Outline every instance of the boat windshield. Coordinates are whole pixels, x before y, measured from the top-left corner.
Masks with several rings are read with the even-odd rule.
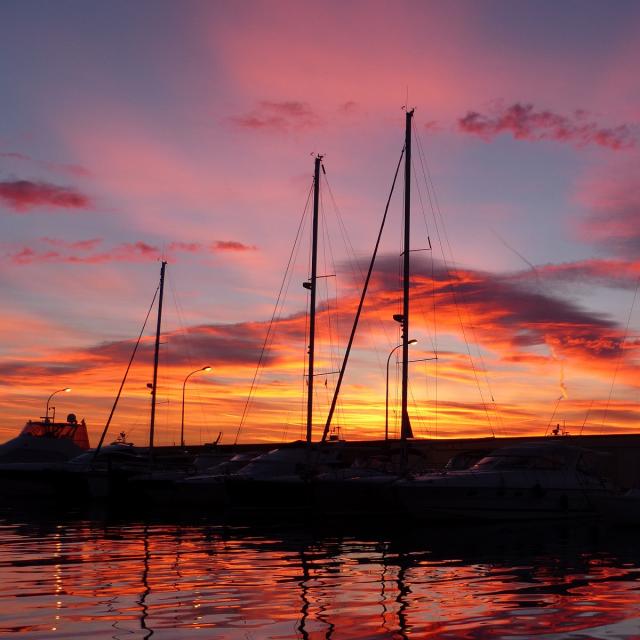
[[[567,461],[565,457],[548,453],[541,455],[507,454],[495,453],[482,459],[471,468],[482,471],[495,470],[514,470],[525,469],[548,470],[561,470],[567,468]]]
[[[22,434],[27,434],[36,437],[42,437],[57,438],[61,439],[66,438],[73,438],[78,425],[79,424],[42,422],[35,422],[29,421],[22,430]]]
[[[83,419],[79,424],[76,420],[68,422],[28,421],[22,430],[20,435],[26,435],[39,438],[48,438],[66,440],[70,440],[82,449],[89,449],[89,443],[86,424]]]

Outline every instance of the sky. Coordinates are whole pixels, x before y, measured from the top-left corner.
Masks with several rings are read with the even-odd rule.
[[[315,384],[314,438],[320,435],[403,143],[406,108],[414,108],[411,318],[410,414],[417,438],[545,434],[557,425],[572,434],[635,431],[640,416],[638,363],[640,250],[640,5],[634,2],[252,2],[112,2],[7,0],[0,5],[0,328],[0,438],[11,438],[26,420],[41,417],[51,393],[69,386],[50,401],[59,416],[72,412],[86,419],[93,442],[103,429],[158,285],[161,259],[167,262],[157,399],[156,443],[178,443],[184,384],[186,442],[244,442],[293,440],[304,434],[308,258],[314,154],[322,154],[318,342]],[[400,312],[402,183],[394,191],[369,292],[332,427],[348,440],[380,438],[384,433],[388,357],[390,434],[398,433],[398,353],[388,356],[401,338],[392,314]],[[148,440],[155,313],[153,309],[114,415],[109,438],[123,430],[136,445]]]

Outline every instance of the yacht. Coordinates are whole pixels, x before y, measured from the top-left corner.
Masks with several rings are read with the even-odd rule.
[[[64,422],[48,418],[39,421],[29,420],[18,436],[0,446],[0,495],[41,498],[47,498],[58,494],[61,485],[62,471],[69,460],[89,450],[89,440],[85,420],[78,421],[75,414],[71,413]]]
[[[422,520],[497,520],[561,518],[596,515],[596,503],[608,499],[612,494],[612,488],[598,470],[602,456],[593,451],[557,442],[546,442],[504,447],[493,452],[465,470],[423,474],[398,482],[395,487],[399,499],[411,515]]]
[[[39,421],[29,420],[21,431],[19,435],[0,446],[0,463],[64,462],[76,456],[89,449],[89,441],[85,420],[78,421],[75,414],[70,413],[65,422],[57,422],[48,418]]]

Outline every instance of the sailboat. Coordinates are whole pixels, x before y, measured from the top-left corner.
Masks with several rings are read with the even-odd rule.
[[[226,481],[230,504],[233,508],[254,510],[275,509],[297,510],[310,508],[313,502],[310,480],[321,469],[342,465],[340,443],[332,443],[328,446],[313,444],[315,352],[316,340],[316,311],[319,203],[320,197],[320,174],[323,156],[317,154],[314,160],[312,233],[311,244],[311,276],[303,285],[309,292],[309,331],[306,418],[306,437],[304,442],[296,442],[276,448],[253,459],[237,473],[229,476]]]
[[[314,491],[316,506],[322,512],[335,515],[386,515],[396,511],[399,506],[395,493],[395,482],[406,473],[408,456],[408,441],[413,435],[408,408],[408,385],[409,345],[416,341],[410,339],[410,291],[411,269],[410,259],[411,243],[411,181],[412,125],[414,109],[405,112],[404,165],[404,179],[403,242],[402,313],[394,315],[394,320],[400,324],[402,356],[401,398],[400,460],[395,463],[389,459],[372,465],[367,461],[319,475],[314,479]],[[323,435],[323,440],[329,432],[337,398],[370,279],[396,178],[394,180],[365,283],[341,370],[333,400]],[[400,166],[399,162],[396,177]]]
[[[157,473],[154,447],[160,338],[161,334],[165,273],[167,262],[163,260],[161,264],[158,292],[158,302],[154,348],[153,379],[149,386],[151,391],[151,400],[148,448],[140,448],[121,442],[116,442],[103,447],[104,440],[128,371],[123,380],[117,397],[96,449],[85,457],[74,461],[86,476],[89,492],[92,498],[113,500],[125,502],[131,497],[130,485],[135,477],[146,477],[149,481],[153,480],[153,474]],[[136,351],[135,348],[128,366],[130,366]],[[138,343],[142,335],[142,331]]]

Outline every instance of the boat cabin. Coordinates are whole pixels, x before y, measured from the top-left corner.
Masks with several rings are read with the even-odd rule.
[[[78,447],[83,450],[89,449],[89,440],[85,420],[78,421],[75,414],[72,413],[67,416],[66,422],[56,422],[49,419],[38,421],[29,420],[25,425],[20,434],[22,436],[29,436],[37,438],[48,438],[60,440],[70,440]]]

